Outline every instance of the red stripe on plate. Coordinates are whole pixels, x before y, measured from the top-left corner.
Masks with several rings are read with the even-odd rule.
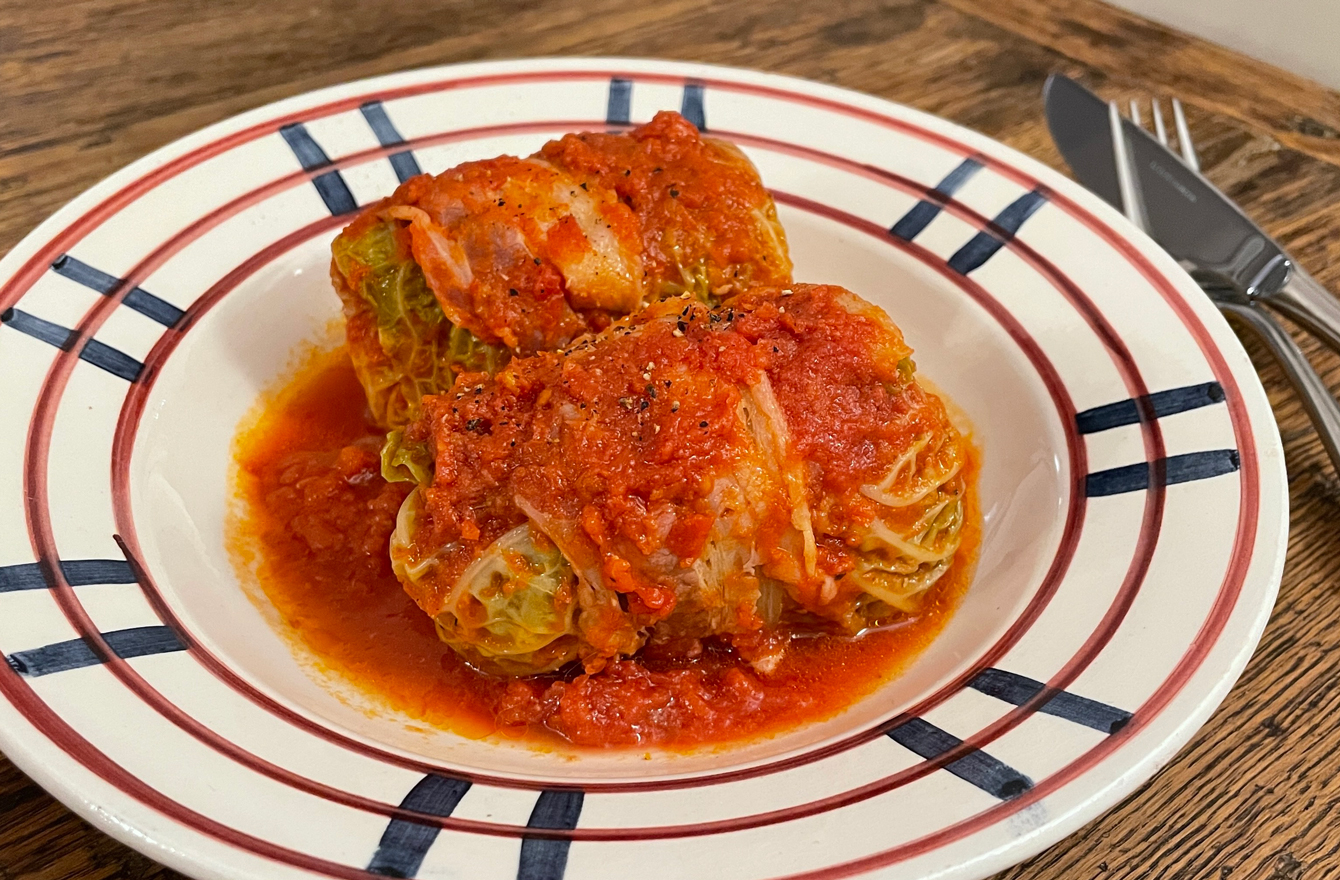
[[[1222,357],[1214,347],[1205,328],[1199,324],[1189,306],[1179,298],[1171,284],[1154,270],[1135,249],[1067,199],[1053,195],[1054,202],[1088,226],[1102,234],[1129,260],[1135,263],[1177,311],[1181,319],[1192,331],[1220,381],[1227,388],[1237,389]],[[312,119],[315,111],[306,111],[277,121],[271,121],[234,134],[227,138],[228,143],[217,142],[174,160],[124,189],[64,231],[52,244],[69,232],[77,230],[77,238],[81,236],[131,199],[124,194],[134,186],[141,186],[141,192],[194,164],[248,139],[247,135],[259,136],[274,131],[276,127],[289,119]],[[828,108],[844,114],[858,116],[936,143],[949,149],[957,148],[961,153],[963,146],[953,139],[921,130],[912,124],[890,119],[879,114],[807,95],[798,95],[782,90],[709,80],[714,87],[770,96]],[[1240,550],[1245,542],[1250,547],[1250,539],[1255,532],[1259,486],[1257,480],[1255,449],[1249,445],[1241,447],[1241,438],[1251,441],[1250,426],[1246,416],[1245,407],[1237,396],[1230,394],[1229,401],[1235,429],[1240,435],[1240,453],[1243,457],[1241,479],[1244,485],[1244,509],[1250,508],[1250,515],[1240,518],[1238,536]],[[454,81],[454,85],[426,84],[380,93],[383,99],[405,96],[409,94],[440,90],[447,87],[463,87],[468,84],[525,80],[577,79],[585,78],[604,79],[619,74],[609,71],[591,72],[533,73],[474,78]],[[1220,602],[1211,616],[1205,623],[1200,634],[1184,660],[1194,659],[1197,666],[1202,659],[1213,639],[1222,628],[1232,610],[1232,601],[1225,604]],[[1027,186],[1035,185],[1031,177],[999,161],[986,156],[988,165],[1008,177]],[[1225,583],[1237,582],[1230,592],[1235,599],[1250,560],[1238,555]],[[325,105],[317,110],[329,113],[353,107],[370,96],[362,96],[357,99],[350,99]],[[683,77],[637,74],[623,74],[637,80],[682,83]],[[0,296],[0,302],[7,301],[17,288],[26,288],[31,282],[24,283],[17,275]],[[1140,716],[1150,704],[1146,704],[1122,733],[1127,734],[1148,722]],[[1177,685],[1179,689],[1194,672],[1194,668],[1186,669],[1185,661],[1179,671],[1186,671]],[[20,274],[41,263],[40,252],[22,269]],[[117,198],[124,200],[108,210],[107,205]],[[194,162],[183,163],[189,156],[198,156]],[[1017,804],[1027,799],[1029,794],[1009,804]],[[103,216],[91,220],[92,215],[100,210]],[[38,265],[38,275],[45,270],[45,265]],[[1220,599],[1225,598],[1225,590],[1221,589]],[[81,321],[81,333],[87,325]],[[838,866],[830,870],[842,870],[844,866]],[[395,149],[404,149],[404,145],[397,145]],[[64,247],[55,249],[56,253],[63,251]],[[388,151],[368,151],[373,154]],[[167,169],[173,166],[173,170],[167,174]],[[1049,778],[1049,782],[1061,774]],[[1203,644],[1203,650],[1196,651]],[[29,452],[34,451],[30,444]],[[83,746],[89,745],[81,740]]]
[[[1072,461],[1072,486],[1068,525],[1052,568],[1030,610],[1039,613],[1055,590],[1074,550],[1085,502],[1082,484],[1087,471],[1083,445],[1073,427],[1075,409],[1058,374],[1023,327],[986,292],[946,267],[943,261],[921,248],[887,236],[883,229],[870,224],[870,230],[891,244],[904,248],[960,285],[1007,329],[1038,367],[1066,430]],[[134,435],[155,377],[191,325],[272,256],[268,254],[232,272],[192,306],[179,332],[166,333],[145,361],[145,379],[131,388],[119,422],[114,447],[114,492],[119,528],[135,567],[143,572],[129,501],[129,461],[133,451]],[[922,766],[918,772],[888,778],[884,787],[866,786],[840,798],[828,799],[783,810],[717,822],[643,828],[579,829],[553,835],[582,840],[629,840],[706,835],[749,828],[821,812],[861,800],[918,778],[959,757],[957,750]],[[946,698],[982,669],[992,664],[1027,628],[1031,616],[1015,621],[1006,637],[958,679],[935,696]],[[206,729],[188,731],[257,772],[277,779],[273,769]],[[424,815],[425,822],[440,827],[484,833],[510,833],[501,826]],[[847,749],[876,738],[907,715],[923,713],[932,703],[932,697],[900,716],[837,745]],[[159,615],[174,628],[182,626],[145,572],[142,585]],[[779,192],[779,202],[796,204],[856,226],[860,220]],[[237,679],[232,671],[193,642],[191,650],[217,674]],[[572,786],[605,791],[648,787],[640,783],[605,784]],[[736,779],[777,771],[775,764],[735,772],[729,778]],[[1011,711],[1009,728],[1021,723],[1035,708],[1026,705]],[[323,796],[289,774],[279,780]],[[793,760],[809,762],[834,752],[810,753]],[[137,692],[152,705],[159,706],[160,695]],[[315,734],[330,734],[325,728],[313,725]],[[518,787],[539,788],[547,786],[526,782]],[[518,837],[530,831],[518,827],[512,832]],[[375,811],[386,813],[387,805],[379,805]],[[502,780],[517,788],[516,780]],[[289,710],[277,706],[288,717]],[[970,742],[962,751],[975,747]]]
[[[531,788],[582,787],[571,783],[544,783],[513,780],[456,768],[436,766],[390,753],[351,739],[302,716],[261,694],[197,644],[192,652],[218,677],[260,706],[305,730],[348,749],[423,772],[446,772],[480,782],[509,787]],[[1073,492],[1060,554],[1034,600],[1006,634],[972,669],[907,711],[921,714],[949,697],[977,672],[998,658],[1019,638],[1050,598],[1071,554],[1080,521],[1075,512],[1081,503]],[[128,275],[122,289],[114,293],[102,310],[109,311],[119,297],[173,254],[224,219],[281,190],[303,184],[308,178],[305,173],[295,173],[233,200],[200,219],[170,239]],[[633,783],[593,783],[587,789],[613,791],[693,786],[757,776],[809,763],[879,737],[897,718],[855,736],[804,755],[759,767],[684,780],[668,780]],[[553,130],[599,123],[558,121],[482,127],[418,138],[407,144],[363,151],[333,163],[341,167],[384,156],[393,149],[406,149],[504,133]],[[119,479],[123,489],[118,494],[118,529],[138,558],[139,550],[125,486],[126,474],[114,474],[114,483]],[[180,622],[150,584],[146,594],[165,621],[182,629]],[[883,178],[920,197],[928,195],[929,188],[884,171]],[[130,392],[150,387],[160,365],[151,352],[140,382]],[[946,207],[979,226],[990,227],[990,221],[956,203]],[[1072,453],[1072,478],[1077,479],[1086,469],[1082,461],[1074,458],[1074,450],[1084,448],[1075,436],[1067,440]],[[871,170],[838,158],[815,152],[832,164],[861,172]],[[189,310],[177,329],[184,333],[203,310]],[[1061,409],[1061,421],[1069,432],[1073,422],[1073,404]],[[167,333],[160,342],[175,348],[179,332]],[[794,153],[805,149],[772,141],[772,146],[790,146]],[[219,297],[231,287],[217,287]]]

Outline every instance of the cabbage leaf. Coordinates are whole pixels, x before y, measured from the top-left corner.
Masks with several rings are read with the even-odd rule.
[[[352,227],[337,237],[332,247],[334,267],[346,286],[342,294],[351,329],[350,353],[376,422],[388,428],[400,428],[413,418],[424,395],[446,392],[460,371],[496,371],[510,357],[506,347],[482,342],[467,330],[454,325],[446,318],[423,274],[400,239],[395,221],[378,220],[361,227]],[[369,318],[376,332],[358,335],[353,329],[357,317]]]

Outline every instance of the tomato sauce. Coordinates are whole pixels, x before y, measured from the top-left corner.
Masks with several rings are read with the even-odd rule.
[[[701,269],[710,290],[732,287],[743,289],[791,282],[791,267],[785,248],[785,239],[771,199],[750,161],[732,143],[703,137],[694,125],[677,113],[662,110],[651,121],[624,134],[594,132],[574,133],[548,143],[536,155],[603,189],[611,190],[637,217],[641,228],[643,265],[655,299],[658,289],[683,284],[685,270]]]
[[[576,671],[511,679],[479,673],[437,638],[433,622],[411,600],[390,571],[387,543],[408,484],[384,482],[378,468],[382,435],[367,418],[364,395],[344,349],[313,355],[283,386],[263,399],[258,419],[239,434],[235,446],[240,513],[232,524],[230,542],[239,572],[256,581],[280,615],[297,647],[377,702],[423,722],[473,738],[492,736],[546,745],[564,742],[593,747],[657,745],[678,749],[730,743],[774,734],[837,714],[894,676],[939,633],[968,587],[980,536],[979,517],[971,500],[957,562],[933,589],[921,614],[857,639],[824,636],[796,639],[775,672],[762,677],[727,646],[709,640],[696,658],[659,657],[652,648],[589,676]],[[975,455],[968,479],[975,484]]]

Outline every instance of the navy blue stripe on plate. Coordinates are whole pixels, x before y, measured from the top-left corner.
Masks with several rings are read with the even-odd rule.
[[[1037,711],[1067,720],[1107,734],[1115,733],[1130,721],[1131,713],[1107,704],[1061,690],[1054,690],[1049,698],[1038,707]],[[1047,687],[1044,683],[1000,669],[988,668],[977,675],[968,686],[984,694],[1018,706],[1034,698]]]
[[[332,164],[325,152],[313,138],[302,123],[291,123],[281,127],[279,132],[294,153],[303,169],[309,172],[318,172]],[[334,215],[346,214],[357,210],[357,204],[346,183],[338,171],[333,169],[314,175],[312,182],[330,212]]]
[[[440,827],[422,824],[409,820],[397,818],[390,821],[367,868],[369,873],[398,878],[411,878],[416,876],[428,851],[440,832]],[[471,786],[470,781],[431,774],[418,781],[399,805],[404,809],[440,817],[449,817]]]
[[[91,559],[87,560],[64,560],[59,563],[67,583],[73,586],[108,584],[134,584],[137,580],[130,565],[125,560],[107,559]],[[0,593],[25,590],[48,589],[50,585],[40,563],[26,563],[0,567]]]
[[[1156,462],[1146,462],[1090,473],[1086,479],[1086,496],[1100,497],[1148,489],[1153,481],[1158,481],[1157,471],[1163,470],[1162,482],[1167,485],[1206,479],[1234,472],[1240,468],[1240,458],[1236,449],[1221,449],[1171,456]]]
[[[13,653],[7,657],[8,664],[17,672],[28,677],[38,677],[97,664],[102,662],[89,642],[81,638],[51,644],[37,648]],[[169,627],[159,625],[132,628],[104,633],[102,637],[115,654],[123,659],[185,650],[185,646]]]
[[[562,880],[566,869],[570,840],[522,837],[517,880]],[[561,790],[545,790],[540,793],[527,824],[531,828],[571,830],[576,827],[582,810],[584,795],[581,791]]]
[[[700,83],[688,82],[684,87],[681,104],[681,114],[701,131],[707,131],[707,126],[705,115],[705,86]]]
[[[985,264],[1005,243],[1013,239],[1026,220],[1047,200],[1041,192],[1034,190],[1019,197],[994,218],[990,227],[979,232],[948,260],[948,266],[961,274],[966,275]]]
[[[916,204],[896,223],[889,229],[891,234],[906,241],[911,241],[926,228],[942,209],[943,201],[923,199]],[[936,192],[947,198],[956,193],[983,165],[977,160],[971,157],[964,160],[945,176],[935,188]]]
[[[17,309],[12,308],[0,313],[0,323],[60,349],[68,351],[76,335],[72,330],[39,318]],[[135,381],[142,368],[142,363],[95,339],[88,339],[78,355],[83,360],[130,382]]]
[[[63,254],[50,265],[56,273],[104,295],[110,295],[124,284],[123,280],[93,267],[67,254]],[[121,299],[123,305],[165,326],[173,326],[184,314],[180,308],[136,286]]]
[[[972,749],[962,756],[945,765],[943,769],[994,796],[1003,800],[1014,798],[1033,787],[1032,779],[979,749]],[[931,760],[963,744],[962,740],[920,718],[912,718],[888,731],[887,736],[924,759]]]
[[[1221,385],[1215,381],[1201,384],[1181,387],[1155,393],[1145,397],[1154,415],[1158,418],[1223,402],[1226,396]],[[1140,422],[1140,408],[1136,398],[1121,401],[1096,407],[1077,413],[1076,420],[1079,432],[1085,434],[1094,433]]]
[[[380,145],[387,147],[403,144],[404,139],[391,120],[382,102],[378,100],[373,100],[360,105],[360,111],[375,135]],[[387,156],[399,181],[403,182],[422,173],[412,152],[405,150]]]
[[[612,125],[628,125],[631,120],[631,107],[632,81],[621,78],[611,78],[609,85],[606,115],[606,123]]]

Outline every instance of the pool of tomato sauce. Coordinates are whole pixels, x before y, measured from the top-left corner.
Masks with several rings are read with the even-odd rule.
[[[229,538],[240,572],[255,579],[284,622],[290,638],[328,670],[378,703],[432,726],[475,738],[491,736],[546,746],[567,742],[590,747],[657,745],[673,748],[718,745],[766,736],[837,714],[894,676],[939,633],[969,585],[980,532],[974,504],[970,508],[959,559],[935,587],[921,614],[856,639],[825,636],[794,639],[778,670],[761,677],[727,647],[708,643],[697,659],[659,658],[646,652],[589,677],[574,672],[509,680],[475,671],[437,638],[433,623],[404,593],[388,565],[387,543],[407,484],[388,484],[380,477],[378,452],[383,435],[366,418],[365,399],[344,349],[313,355],[260,403],[255,421],[239,433],[235,446],[240,507]],[[969,483],[975,486],[976,455]]]

